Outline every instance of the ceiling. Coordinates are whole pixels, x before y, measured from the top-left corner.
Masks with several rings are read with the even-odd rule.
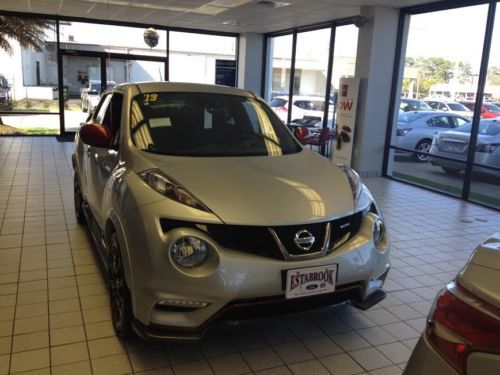
[[[358,15],[362,6],[381,6],[399,8],[433,2],[436,0],[0,0],[0,11],[12,11],[87,18],[94,19],[120,21],[227,32],[253,32],[264,33],[324,22]]]

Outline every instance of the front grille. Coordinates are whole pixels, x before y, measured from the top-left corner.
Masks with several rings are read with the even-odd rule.
[[[205,232],[219,244],[225,248],[274,259],[285,260],[284,256],[280,249],[279,245],[272,235],[270,229],[274,230],[285,250],[293,256],[320,252],[324,243],[326,234],[327,222],[299,225],[267,227],[218,224],[200,224],[167,219],[160,219],[162,230],[166,232],[178,228],[196,228]],[[364,215],[368,210],[330,221],[331,228],[328,252],[331,252],[354,237],[359,232]],[[306,229],[316,238],[313,246],[307,251],[300,249],[294,242],[295,235],[298,231]]]
[[[300,255],[306,253],[312,253],[321,251],[325,240],[327,222],[321,222],[323,223],[318,223],[302,225],[280,226],[272,228],[289,254],[296,255]],[[313,246],[308,251],[304,251],[295,244],[294,239],[297,232],[302,230],[306,230],[314,236],[315,240]]]

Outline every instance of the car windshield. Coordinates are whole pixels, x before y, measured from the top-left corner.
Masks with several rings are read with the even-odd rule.
[[[399,123],[408,123],[412,122],[417,119],[423,116],[421,113],[415,112],[404,112],[399,115]]]
[[[449,106],[451,110],[456,111],[470,111],[465,106],[459,103],[448,103],[448,107]]]
[[[90,91],[93,92],[101,92],[101,84],[99,83],[91,83],[90,87]]]
[[[301,148],[284,125],[269,107],[257,99],[242,96],[206,93],[178,92],[157,92],[137,95],[132,101],[131,112],[131,133],[134,144],[143,151],[162,154],[186,156],[277,156],[299,152]]]
[[[426,103],[422,101],[418,100],[403,100],[401,103],[400,108],[401,108],[406,111],[425,110],[432,110],[432,107],[430,106]]]
[[[488,103],[484,103],[484,105],[487,109],[489,112],[494,113],[500,113],[500,107],[498,107],[495,105]]]
[[[500,134],[500,123],[495,120],[489,120],[487,121],[481,121],[479,125],[479,129],[478,133],[481,135],[487,135],[494,136]],[[457,128],[456,131],[464,132],[469,133],[471,132],[472,124],[472,122],[470,122],[466,124]]]

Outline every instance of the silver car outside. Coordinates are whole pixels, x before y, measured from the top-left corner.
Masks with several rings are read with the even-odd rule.
[[[428,154],[434,137],[442,132],[456,128],[468,122],[467,118],[457,115],[445,112],[429,111],[419,111],[417,112],[406,112],[399,115],[398,126],[396,133],[395,146],[409,151],[414,150],[413,156],[416,161],[421,162],[427,162],[429,158]]]
[[[405,368],[404,375],[417,375],[440,374],[446,375],[469,374],[493,375],[499,373],[500,365],[500,233],[496,233],[478,246],[467,263],[458,274],[455,280],[439,293],[428,317],[426,329],[420,338]],[[442,347],[437,347],[437,341]],[[443,348],[449,349],[444,353]],[[456,328],[450,329],[453,324]]]
[[[435,138],[430,150],[430,159],[432,164],[441,167],[445,173],[452,174],[456,174],[465,169],[465,162],[467,159],[472,124],[469,123],[452,131],[443,132]],[[500,177],[500,121],[497,119],[480,120],[475,154],[473,171],[479,173],[489,175],[495,177]]]
[[[350,300],[356,307],[367,308],[385,297],[382,286],[390,267],[387,235],[380,212],[372,196],[353,170],[339,166],[301,146],[262,99],[247,91],[218,86],[174,83],[121,84],[104,94],[94,114],[76,136],[73,163],[75,171],[75,208],[78,221],[88,223],[109,276],[113,322],[116,333],[124,338],[131,329],[145,339],[197,339],[212,322],[234,310],[250,312],[258,305],[277,306],[281,314]],[[145,106],[160,110],[164,107],[182,108],[182,103],[162,101],[171,94],[190,96],[203,95],[248,103],[245,108],[257,108],[267,132],[274,126],[298,151],[282,156],[276,149],[272,131],[261,137],[274,155],[240,156],[196,156],[163,154],[151,137],[152,129],[159,126],[172,131],[176,120],[167,117],[155,118],[144,117]],[[335,292],[306,298],[286,299],[285,284],[292,272],[329,267],[336,269]],[[90,145],[82,141],[87,131],[112,132],[117,135],[108,144]],[[201,254],[200,243],[204,243],[206,256],[201,264],[179,264],[191,256]],[[315,241],[303,231],[312,231],[316,225],[321,231],[315,250],[304,249]],[[213,114],[226,114],[226,108],[217,109],[205,107],[205,119]],[[273,249],[256,246],[255,241],[265,242],[265,237]],[[253,140],[242,137],[242,145]],[[106,118],[114,118],[110,124],[106,124]],[[177,139],[178,144],[190,139]],[[210,130],[216,124],[210,120]]]

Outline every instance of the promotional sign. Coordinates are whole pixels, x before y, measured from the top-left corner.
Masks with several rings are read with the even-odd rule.
[[[215,84],[220,85],[235,87],[236,83],[236,60],[224,60],[216,59],[216,65]]]
[[[359,78],[340,78],[339,91],[337,102],[337,112],[335,138],[332,147],[333,162],[350,166],[351,162],[353,146],[353,142],[355,131],[355,125],[359,85]]]

